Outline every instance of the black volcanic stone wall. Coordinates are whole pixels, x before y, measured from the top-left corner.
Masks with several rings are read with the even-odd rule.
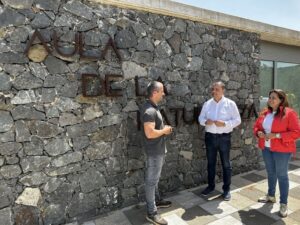
[[[145,157],[141,146],[137,118],[138,107],[144,102],[145,98],[139,95],[150,80],[162,79],[168,93],[162,107],[176,131],[167,139],[168,150],[159,188],[165,193],[196,186],[206,181],[206,164],[203,128],[194,120],[194,108],[202,105],[210,96],[209,85],[216,80],[222,80],[226,85],[226,96],[237,102],[242,113],[246,105],[258,105],[259,43],[259,36],[255,34],[171,17],[107,6],[86,1],[40,0],[1,0],[0,11],[0,221],[5,221],[5,225],[24,224],[24,217],[28,218],[28,224],[58,224],[103,213],[114,209],[136,203],[144,199],[144,180]],[[253,169],[258,165],[259,157],[255,146],[251,128],[254,117],[243,116],[243,124],[233,132],[231,156],[234,174]],[[122,89],[122,96],[112,97],[104,94],[94,97],[83,97],[82,73],[96,75],[87,85],[87,94],[95,94],[105,89],[99,78],[104,81],[106,75],[122,75],[109,85],[112,91]],[[84,38],[84,55],[94,56],[94,59],[85,59],[78,51],[71,57],[61,56],[54,47],[54,31],[57,35],[59,49],[65,53],[73,52],[76,34],[81,33]],[[35,30],[39,31],[51,52],[47,52],[40,39],[35,39],[29,50],[28,55],[24,54],[27,45]],[[100,55],[111,36],[121,60],[111,46],[101,60]],[[217,180],[221,180],[221,166],[218,162]],[[179,108],[176,121],[174,108]]]

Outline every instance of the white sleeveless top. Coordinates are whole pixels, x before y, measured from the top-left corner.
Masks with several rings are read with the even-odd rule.
[[[276,112],[271,113],[267,114],[267,115],[264,120],[263,123],[263,127],[266,135],[267,134],[271,133],[272,124],[274,119],[274,116]],[[265,147],[270,147],[270,140],[265,140]]]

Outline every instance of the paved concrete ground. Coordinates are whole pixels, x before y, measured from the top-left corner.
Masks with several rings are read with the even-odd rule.
[[[169,198],[173,203],[172,207],[166,209],[158,210],[169,223],[169,225],[200,225],[204,224],[215,225],[238,225],[242,224],[251,225],[300,225],[300,155],[297,154],[296,160],[291,161],[289,174],[290,180],[290,187],[288,209],[288,217],[283,219],[277,215],[279,208],[279,203],[273,204],[265,204],[257,202],[258,197],[262,196],[266,193],[267,187],[266,173],[265,170],[258,171],[258,170],[253,171],[232,177],[232,197],[231,201],[223,201],[220,197],[222,184],[218,184],[214,193],[205,198],[200,193],[204,186],[182,191]],[[108,215],[91,219],[90,221],[82,222],[75,222],[67,225],[150,225],[145,218],[145,205],[141,206],[133,206],[112,212]],[[276,198],[279,202],[279,191],[277,187]]]

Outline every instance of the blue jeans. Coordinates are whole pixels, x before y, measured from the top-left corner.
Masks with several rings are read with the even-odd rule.
[[[155,201],[159,201],[160,197],[158,189],[158,184],[161,173],[162,168],[164,161],[165,155],[155,155],[153,156],[147,155],[147,165],[146,169],[145,186],[146,204],[147,208],[147,212],[148,214],[152,214],[157,211]]]
[[[265,163],[268,179],[268,195],[273,196],[275,196],[276,186],[277,181],[278,179],[280,194],[280,203],[287,204],[287,201],[289,189],[288,167],[288,164],[291,157],[291,153],[274,152],[270,151],[270,148],[266,147],[265,148],[262,152],[263,158]]]
[[[206,152],[208,164],[207,163],[208,177],[208,184],[209,188],[214,189],[215,187],[215,177],[216,169],[217,155],[218,151],[221,159],[221,160],[223,172],[223,189],[224,193],[226,193],[230,191],[231,179],[231,173],[232,169],[230,161],[231,134],[231,133],[218,134],[214,134],[207,132],[206,131],[205,136]]]

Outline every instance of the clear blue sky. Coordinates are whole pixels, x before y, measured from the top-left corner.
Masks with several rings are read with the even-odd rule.
[[[184,4],[192,5],[197,7],[211,10],[227,14],[249,19],[266,23],[295,30],[300,31],[300,0],[174,0],[172,1],[180,2]]]

